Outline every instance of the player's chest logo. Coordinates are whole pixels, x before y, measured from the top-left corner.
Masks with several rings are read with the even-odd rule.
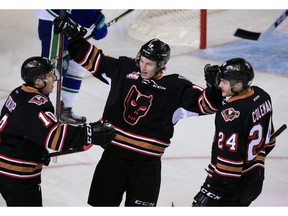
[[[131,125],[136,125],[140,118],[144,117],[148,112],[152,104],[153,96],[151,95],[145,95],[140,92],[137,88],[137,87],[133,85],[129,91],[124,102],[124,110],[123,117],[126,122]]]
[[[228,108],[222,111],[221,110],[221,114],[223,118],[226,122],[231,121],[235,120],[234,119],[239,117],[240,116],[240,112],[231,107],[232,108]]]

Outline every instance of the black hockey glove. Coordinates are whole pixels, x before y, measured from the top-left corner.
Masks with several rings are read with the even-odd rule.
[[[56,18],[55,18],[53,22],[54,28],[54,33],[57,34],[61,33],[61,32],[68,37],[73,38],[71,39],[77,40],[84,37],[86,35],[87,31],[85,28],[74,22],[74,21],[67,17],[62,20],[58,17]]]
[[[222,194],[217,188],[213,187],[206,183],[204,183],[197,195],[194,198],[192,205],[192,207],[212,206],[219,206],[219,200],[221,199],[222,195]]]
[[[84,145],[94,144],[95,145],[99,145],[103,147],[104,148],[114,139],[115,135],[115,130],[110,123],[107,122],[103,123],[101,121],[97,121],[97,122],[85,124],[83,125],[84,127],[85,132],[84,133]]]
[[[211,88],[215,88],[216,86],[217,90],[219,88],[219,84],[217,80],[217,76],[220,71],[220,66],[216,65],[210,66],[212,65],[208,64],[204,67],[204,74],[207,86],[207,87]]]
[[[45,148],[43,153],[42,160],[43,165],[48,166],[50,164],[51,158],[50,158],[48,149]]]

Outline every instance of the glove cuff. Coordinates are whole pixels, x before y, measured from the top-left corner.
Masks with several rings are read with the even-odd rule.
[[[222,193],[219,192],[213,189],[213,187],[209,187],[209,185],[205,184],[201,187],[200,192],[204,194],[206,195],[204,196],[206,196],[213,200],[220,200],[222,197]]]
[[[85,124],[86,128],[85,126],[86,131],[87,139],[86,145],[92,144],[92,129],[90,124]]]

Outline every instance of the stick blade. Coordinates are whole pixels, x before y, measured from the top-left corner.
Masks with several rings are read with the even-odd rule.
[[[259,38],[261,34],[262,33],[253,32],[238,28],[234,34],[234,36],[235,36],[245,39],[253,40],[257,41]]]

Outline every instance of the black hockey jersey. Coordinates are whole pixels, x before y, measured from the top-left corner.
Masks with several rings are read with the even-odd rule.
[[[218,187],[225,188],[226,192],[233,190],[237,184],[248,184],[255,181],[264,179],[264,173],[265,159],[267,155],[275,146],[275,137],[273,140],[271,136],[274,132],[272,117],[272,104],[270,96],[263,90],[257,86],[253,86],[252,91],[240,96],[234,96],[228,99],[226,103],[217,111],[215,121],[215,132],[213,144],[211,161],[206,181],[210,184]]]
[[[59,124],[54,114],[54,108],[49,98],[42,94],[37,89],[23,85],[22,85],[11,92],[6,101],[1,111],[0,124],[0,185],[6,183],[21,180],[34,181],[40,183],[41,179],[40,178],[43,162],[42,161],[43,157],[47,152],[46,147],[57,151],[64,151],[73,148],[81,148],[83,143],[82,139],[83,133],[80,128],[65,124]]]
[[[108,148],[109,151],[123,152],[121,155],[129,155],[129,158],[133,157],[137,158],[144,155],[150,157],[161,157],[164,152],[165,148],[169,146],[174,130],[174,125],[182,118],[210,114],[215,112],[221,103],[222,97],[218,97],[210,90],[206,90],[194,84],[178,74],[162,76],[158,79],[142,79],[138,68],[135,63],[135,59],[126,57],[114,58],[104,55],[101,50],[84,40],[73,42],[68,48],[71,58],[91,72],[92,75],[110,85],[110,90],[103,114],[103,119],[111,122],[115,128],[117,133],[116,137]]]

